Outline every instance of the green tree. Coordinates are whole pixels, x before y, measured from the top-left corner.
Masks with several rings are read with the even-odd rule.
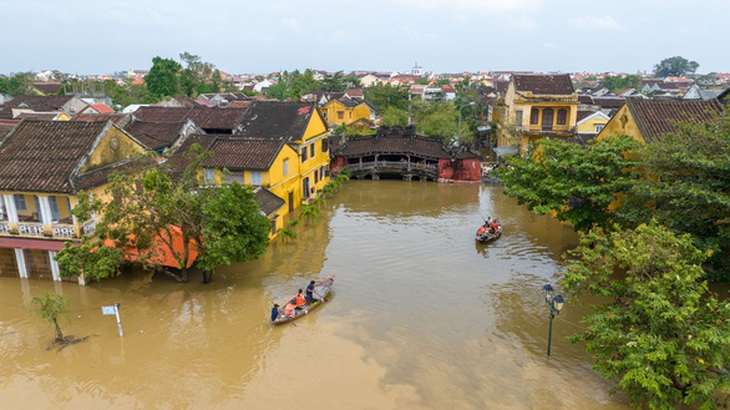
[[[663,136],[661,140],[647,144],[646,149],[641,151],[642,176],[627,194],[627,205],[620,210],[622,218],[636,226],[640,223],[645,223],[654,218],[677,233],[691,233],[697,245],[715,251],[709,261],[715,269],[712,273],[725,279],[730,278],[730,191],[730,112],[714,117],[711,121],[695,124],[682,123],[676,125],[677,131]]]
[[[161,240],[178,262],[178,271],[164,269],[164,273],[181,282],[188,281],[187,265],[190,259],[190,246],[174,247],[175,239],[179,235],[183,244],[193,243],[199,255],[197,264],[205,270],[204,282],[210,281],[212,270],[220,264],[229,264],[234,261],[245,261],[259,256],[268,244],[269,221],[261,213],[260,206],[254,201],[251,189],[234,183],[215,187],[200,186],[201,163],[210,153],[203,150],[198,144],[194,144],[189,153],[161,164],[130,172],[112,174],[107,192],[111,200],[103,205],[104,218],[97,228],[98,235],[104,238],[110,238],[121,248],[132,247],[153,258],[155,249],[153,245],[156,240]]]
[[[374,105],[379,110],[383,112],[390,107],[394,107],[403,110],[408,110],[409,104],[409,88],[407,85],[403,84],[395,86],[389,83],[382,83],[378,82],[372,86],[364,89],[364,99]]]
[[[509,167],[498,167],[495,174],[506,187],[505,194],[511,197],[517,198],[519,204],[524,204],[531,211],[537,214],[553,214],[560,220],[572,223],[577,231],[586,231],[595,226],[609,226],[615,219],[610,207],[621,193],[627,192],[635,181],[635,176],[626,170],[632,170],[637,162],[634,156],[625,154],[635,151],[639,145],[631,138],[626,136],[615,136],[600,140],[596,140],[584,147],[579,145],[559,140],[540,140],[529,155],[508,157]]]
[[[394,127],[398,126],[403,127],[407,126],[409,123],[409,115],[407,111],[394,106],[390,106],[382,110],[381,118],[381,122],[383,126]]]
[[[609,90],[613,92],[624,90],[631,88],[637,89],[640,88],[642,76],[637,74],[632,75],[610,76],[602,78],[602,85]]]
[[[730,358],[730,302],[719,300],[709,292],[701,265],[710,252],[699,250],[693,246],[689,235],[678,236],[656,223],[638,226],[634,231],[616,231],[605,234],[597,228],[582,236],[580,245],[572,254],[574,261],[568,268],[563,283],[568,294],[576,297],[585,294],[602,297],[607,303],[591,306],[591,312],[582,320],[587,330],[570,338],[571,342],[584,342],[586,350],[593,353],[593,367],[606,378],[618,380],[618,385],[632,400],[632,406],[656,409],[675,409],[679,405],[697,405],[701,408],[713,408],[730,393],[730,373],[727,368]]]
[[[54,343],[64,343],[64,337],[58,322],[64,318],[68,318],[69,308],[69,297],[53,293],[46,292],[42,297],[36,296],[31,301],[31,308],[37,315],[41,319],[54,326],[55,332],[55,336]]]
[[[158,101],[164,97],[180,94],[181,88],[179,74],[183,67],[179,63],[172,59],[162,58],[157,56],[152,59],[153,64],[149,72],[145,77],[145,84],[150,95]]]
[[[697,62],[688,60],[679,56],[674,56],[663,60],[654,66],[654,74],[658,77],[678,76],[682,76],[694,74],[699,66]]]
[[[13,73],[8,77],[0,75],[0,94],[7,94],[12,96],[23,95],[31,95],[35,93],[32,86],[35,76],[30,72]]]
[[[192,97],[196,97],[201,93],[219,92],[220,90],[215,88],[213,77],[215,66],[210,63],[202,61],[201,57],[187,52],[180,53],[180,58],[186,66],[179,72],[179,82],[181,90],[185,95]],[[220,80],[220,74],[218,71],[218,80]]]
[[[458,136],[468,132],[466,128],[460,129],[458,125],[458,114],[454,106],[451,102],[424,101],[422,102],[417,102],[412,105],[412,111],[415,118],[416,128],[419,134],[439,139],[446,144],[456,141]]]
[[[343,92],[347,89],[347,85],[342,71],[339,71],[332,74],[328,74],[324,76],[320,83],[319,91],[328,92]]]
[[[267,92],[269,95],[280,100],[284,100],[299,101],[304,94],[314,92],[320,89],[320,83],[314,77],[314,73],[310,68],[301,73],[297,70],[290,73],[285,71],[277,76],[276,83],[270,87]]]

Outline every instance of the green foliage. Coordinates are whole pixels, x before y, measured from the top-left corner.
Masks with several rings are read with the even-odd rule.
[[[630,88],[639,89],[641,84],[642,76],[637,74],[632,75],[610,76],[602,78],[602,85],[609,90],[613,92],[629,89]]]
[[[298,224],[299,220],[291,220],[285,228],[281,228],[278,232],[284,243],[287,243],[296,239],[298,236],[294,228]]]
[[[633,156],[625,154],[635,151],[639,145],[631,138],[624,136],[617,136],[599,140],[595,140],[586,147],[558,140],[541,140],[529,156],[512,156],[508,160],[509,166],[499,167],[495,170],[495,174],[506,187],[505,194],[518,199],[518,203],[526,205],[529,210],[538,214],[547,214],[554,213],[559,220],[572,223],[577,231],[586,231],[595,226],[610,226],[614,220],[613,212],[609,208],[620,193],[628,191],[635,181],[633,175],[627,172],[635,166],[636,160]]]
[[[450,144],[458,139],[462,140],[468,140],[470,136],[468,130],[464,127],[460,127],[459,114],[451,102],[426,101],[413,104],[412,109],[415,117],[417,133],[438,139],[447,144]]]
[[[145,83],[149,94],[158,100],[166,96],[170,96],[180,94],[181,90],[180,80],[178,76],[183,67],[180,64],[172,59],[161,58],[157,56],[152,59],[153,64],[149,72],[145,77]]]
[[[0,94],[5,94],[13,96],[22,95],[29,95],[34,94],[33,87],[34,75],[30,72],[13,73],[9,76],[0,75]]]
[[[102,279],[117,276],[121,273],[120,269],[120,265],[123,255],[119,249],[103,246],[100,240],[90,238],[84,235],[80,245],[76,245],[66,242],[65,247],[58,252],[56,259],[58,263],[61,276],[66,277],[76,276],[83,277],[88,281],[98,281]]]
[[[632,400],[632,405],[657,409],[673,409],[680,405],[697,405],[701,408],[715,408],[719,400],[730,394],[730,374],[727,369],[730,358],[730,302],[718,300],[708,289],[701,266],[710,253],[693,247],[690,235],[678,236],[657,223],[637,227],[634,231],[616,231],[605,233],[597,227],[581,237],[580,246],[570,254],[575,260],[568,268],[563,283],[568,294],[575,296],[586,294],[606,298],[607,303],[591,306],[592,313],[582,320],[587,330],[570,338],[571,342],[584,342],[586,350],[593,353],[594,368],[607,378],[618,380],[618,385]]]
[[[144,84],[132,84],[131,80],[125,79],[121,84],[114,80],[104,80],[104,88],[106,95],[112,99],[114,105],[118,104],[123,107],[133,104],[140,104],[154,102],[152,98],[150,98],[147,86]]]
[[[320,213],[320,208],[311,204],[309,205],[305,205],[301,207],[301,211],[299,217],[305,219],[308,223],[318,218]]]
[[[234,184],[208,188],[200,188],[201,163],[210,153],[203,150],[197,143],[185,157],[129,173],[116,173],[111,176],[108,191],[109,196],[114,199],[104,204],[103,212],[105,216],[96,231],[101,238],[112,238],[120,249],[129,246],[148,252],[149,257],[154,256],[153,242],[159,237],[176,259],[179,271],[163,270],[165,274],[183,282],[188,280],[187,266],[190,256],[190,247],[186,246],[177,251],[174,246],[172,230],[177,226],[184,244],[193,242],[199,254],[197,264],[205,270],[212,271],[216,266],[237,261],[247,261],[262,254],[268,244],[269,220],[263,216],[250,188]],[[176,167],[181,161],[187,164],[184,168]]]
[[[658,77],[678,76],[682,76],[694,74],[699,66],[697,62],[688,60],[679,56],[674,56],[663,60],[654,66],[654,74]]]
[[[31,308],[37,315],[41,319],[54,326],[55,332],[55,337],[54,342],[63,342],[64,338],[58,322],[61,319],[68,318],[70,299],[66,296],[60,295],[50,292],[46,292],[42,297],[36,296],[31,301]]]
[[[342,71],[339,71],[333,74],[328,74],[321,80],[319,90],[326,92],[344,92],[347,88],[347,84]]]
[[[268,235],[271,228],[270,222],[263,214],[259,205],[254,199],[254,193],[251,187],[241,185],[235,182],[231,184],[205,190],[200,192],[200,197],[208,197],[203,204],[204,219],[202,223],[202,233],[199,247],[201,252],[196,265],[204,270],[211,271],[220,265],[229,265],[233,262],[245,262],[257,258],[265,253],[269,242]]]
[[[707,122],[695,125],[677,124],[677,132],[665,135],[660,141],[648,143],[641,157],[643,175],[627,195],[627,205],[621,209],[622,218],[633,224],[645,223],[654,218],[677,233],[690,233],[701,247],[715,250],[710,262],[714,266],[715,273],[730,278],[730,112]]]
[[[407,110],[409,105],[409,95],[410,89],[407,85],[403,84],[395,86],[389,83],[382,83],[378,82],[372,86],[364,89],[364,99],[377,107],[379,111],[383,112],[390,107],[394,107],[403,110]]]
[[[408,112],[402,109],[398,108],[394,106],[386,107],[382,112],[381,117],[381,125],[389,127],[406,127],[409,123],[409,116]]]
[[[314,77],[314,73],[310,68],[301,73],[297,70],[290,73],[286,71],[279,74],[275,84],[268,88],[267,94],[272,97],[283,100],[299,101],[304,94],[314,92],[320,89],[320,83]]]

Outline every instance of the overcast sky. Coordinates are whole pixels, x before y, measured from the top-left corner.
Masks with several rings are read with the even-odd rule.
[[[100,74],[133,69],[150,69],[153,56],[177,59],[186,51],[226,72],[240,74],[312,68],[334,72],[339,70],[408,71],[417,63],[426,71],[447,72],[509,70],[556,72],[651,72],[653,66],[666,57],[680,56],[699,63],[698,73],[730,72],[729,29],[730,0],[608,0],[604,1],[554,0],[240,0],[203,1],[199,0],[28,0],[3,2],[0,26],[0,74],[51,69],[80,74]]]

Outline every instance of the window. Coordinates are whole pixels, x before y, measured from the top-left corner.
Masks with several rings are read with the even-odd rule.
[[[515,113],[515,125],[516,123],[517,127],[521,127],[522,126],[523,118],[523,111],[521,110],[517,110]]]
[[[60,216],[60,211],[57,197],[55,196],[49,196],[48,198],[51,211],[51,219],[54,221],[58,221],[61,219]]]
[[[213,185],[215,182],[215,170],[213,169],[204,169],[204,184],[207,185]]]
[[[301,151],[301,161],[304,162],[308,159],[308,155],[307,157],[308,151],[308,147],[306,146],[304,146]]]
[[[25,197],[24,195],[17,194],[13,194],[17,212],[18,211],[27,211],[27,206],[26,202]]]
[[[327,175],[326,166],[322,165],[320,171],[320,176],[321,178],[325,178]]]
[[[285,176],[289,175],[289,161],[288,159],[284,159],[283,164],[283,175]]]
[[[314,174],[314,182],[316,185],[319,181],[319,174],[318,169],[315,169]]]
[[[271,235],[275,235],[277,231],[277,221],[279,217],[278,215],[277,215],[273,217],[270,222],[271,222]]]
[[[323,152],[327,152],[328,150],[328,140],[327,138],[323,138],[321,141],[321,151]]]
[[[337,111],[337,119],[342,120],[344,119],[344,111]]]
[[[315,157],[315,145],[313,142],[310,146],[310,157],[313,158]]]
[[[560,125],[565,125],[567,122],[567,110],[565,109],[559,109],[557,113],[557,124]]]
[[[250,171],[251,183],[251,185],[257,186],[261,186],[262,184],[262,172],[260,171]]]
[[[245,185],[243,172],[239,171],[240,172],[230,172],[226,177],[225,182],[226,184],[230,184],[234,182],[236,182],[241,185]]]
[[[604,128],[605,124],[596,124],[595,127],[595,132],[598,133]]]
[[[537,108],[533,108],[531,109],[530,118],[530,124],[533,125],[537,125],[539,122],[539,111]]]

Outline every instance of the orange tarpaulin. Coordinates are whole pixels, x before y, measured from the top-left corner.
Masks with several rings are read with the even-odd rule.
[[[175,254],[182,255],[184,248],[183,240],[180,228],[172,225],[168,230],[172,236],[172,241],[167,240],[168,236],[168,231],[163,231],[160,235],[156,235],[153,239],[154,244],[150,250],[145,250],[141,252],[136,248],[129,246],[124,246],[125,255],[125,259],[129,261],[138,261],[141,255],[149,257],[141,261],[144,263],[175,268],[179,267],[178,262],[167,244],[171,241]],[[188,245],[189,253],[187,268],[191,266],[198,256],[194,241],[191,239]],[[104,246],[113,247],[115,243],[110,239],[104,240]],[[132,242],[134,239],[134,234],[128,237]]]

